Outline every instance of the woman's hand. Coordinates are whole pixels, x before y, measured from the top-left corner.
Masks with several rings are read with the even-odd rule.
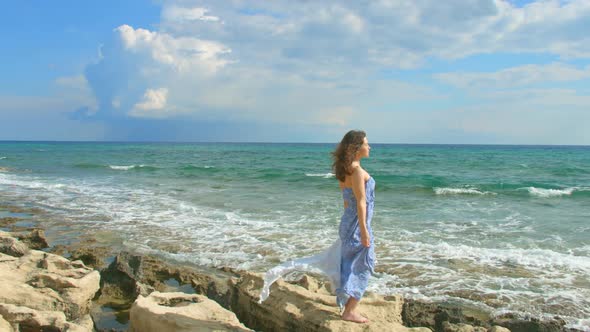
[[[362,232],[361,233],[361,244],[365,247],[370,247],[370,236],[368,232],[366,231]]]

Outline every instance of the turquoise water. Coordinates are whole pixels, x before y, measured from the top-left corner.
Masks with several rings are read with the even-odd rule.
[[[388,145],[372,144],[371,157],[363,161],[363,166],[376,180],[376,207],[373,222],[376,239],[379,275],[371,280],[370,289],[383,294],[401,294],[412,298],[449,299],[468,302],[499,314],[508,311],[523,313],[538,317],[559,314],[573,324],[589,324],[590,310],[590,147],[415,145]],[[125,245],[135,250],[157,253],[176,260],[211,266],[227,266],[262,271],[284,260],[315,253],[331,244],[336,239],[342,201],[337,182],[330,172],[332,144],[258,144],[86,143],[0,142],[0,200],[12,204],[27,204],[47,210],[49,220],[57,220],[71,232],[112,232],[121,237]]]

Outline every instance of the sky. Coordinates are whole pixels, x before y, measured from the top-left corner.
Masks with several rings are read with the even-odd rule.
[[[0,140],[117,141],[316,142],[336,142],[350,129],[366,130],[370,142],[389,143],[590,145],[590,0],[550,0],[528,1],[486,0],[266,1],[219,0],[205,1],[173,0],[29,1],[3,1],[0,16]]]

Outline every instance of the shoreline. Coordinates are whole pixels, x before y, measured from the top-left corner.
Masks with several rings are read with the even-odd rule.
[[[340,321],[335,302],[328,290],[329,286],[322,280],[303,274],[291,281],[278,281],[270,295],[275,297],[271,304],[285,306],[279,321],[264,322],[252,312],[261,311],[264,305],[256,307],[257,295],[261,287],[260,273],[224,268],[212,268],[177,262],[169,262],[155,255],[133,253],[111,248],[89,234],[78,238],[61,239],[63,244],[50,243],[45,251],[58,254],[72,260],[80,260],[101,273],[101,287],[93,302],[91,314],[97,331],[126,331],[128,327],[129,309],[134,300],[141,294],[148,294],[156,290],[168,292],[177,291],[189,294],[203,294],[227,309],[233,311],[247,327],[263,330],[282,324],[288,324],[293,308],[314,307],[310,303],[327,307],[332,313],[311,320],[320,321],[314,330],[321,330],[321,321]],[[452,330],[449,324],[467,324],[487,330],[495,326],[505,326],[514,331],[536,329],[547,331],[584,331],[565,327],[565,321],[557,316],[548,321],[535,318],[522,318],[510,313],[500,317],[492,317],[481,310],[458,303],[443,302],[439,303],[405,299],[400,296],[383,296],[369,292],[363,299],[367,308],[372,305],[399,307],[400,323],[407,327],[420,326],[436,330]],[[0,206],[0,211],[9,211],[0,215],[0,229],[12,232],[16,231],[25,232],[37,229],[52,231],[40,222],[30,221],[26,216],[43,212],[39,210],[7,206]]]

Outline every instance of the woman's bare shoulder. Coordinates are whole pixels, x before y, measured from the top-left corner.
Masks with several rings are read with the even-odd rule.
[[[365,181],[367,181],[368,180],[370,176],[369,175],[359,164],[352,166],[351,175],[353,177],[360,177]]]

